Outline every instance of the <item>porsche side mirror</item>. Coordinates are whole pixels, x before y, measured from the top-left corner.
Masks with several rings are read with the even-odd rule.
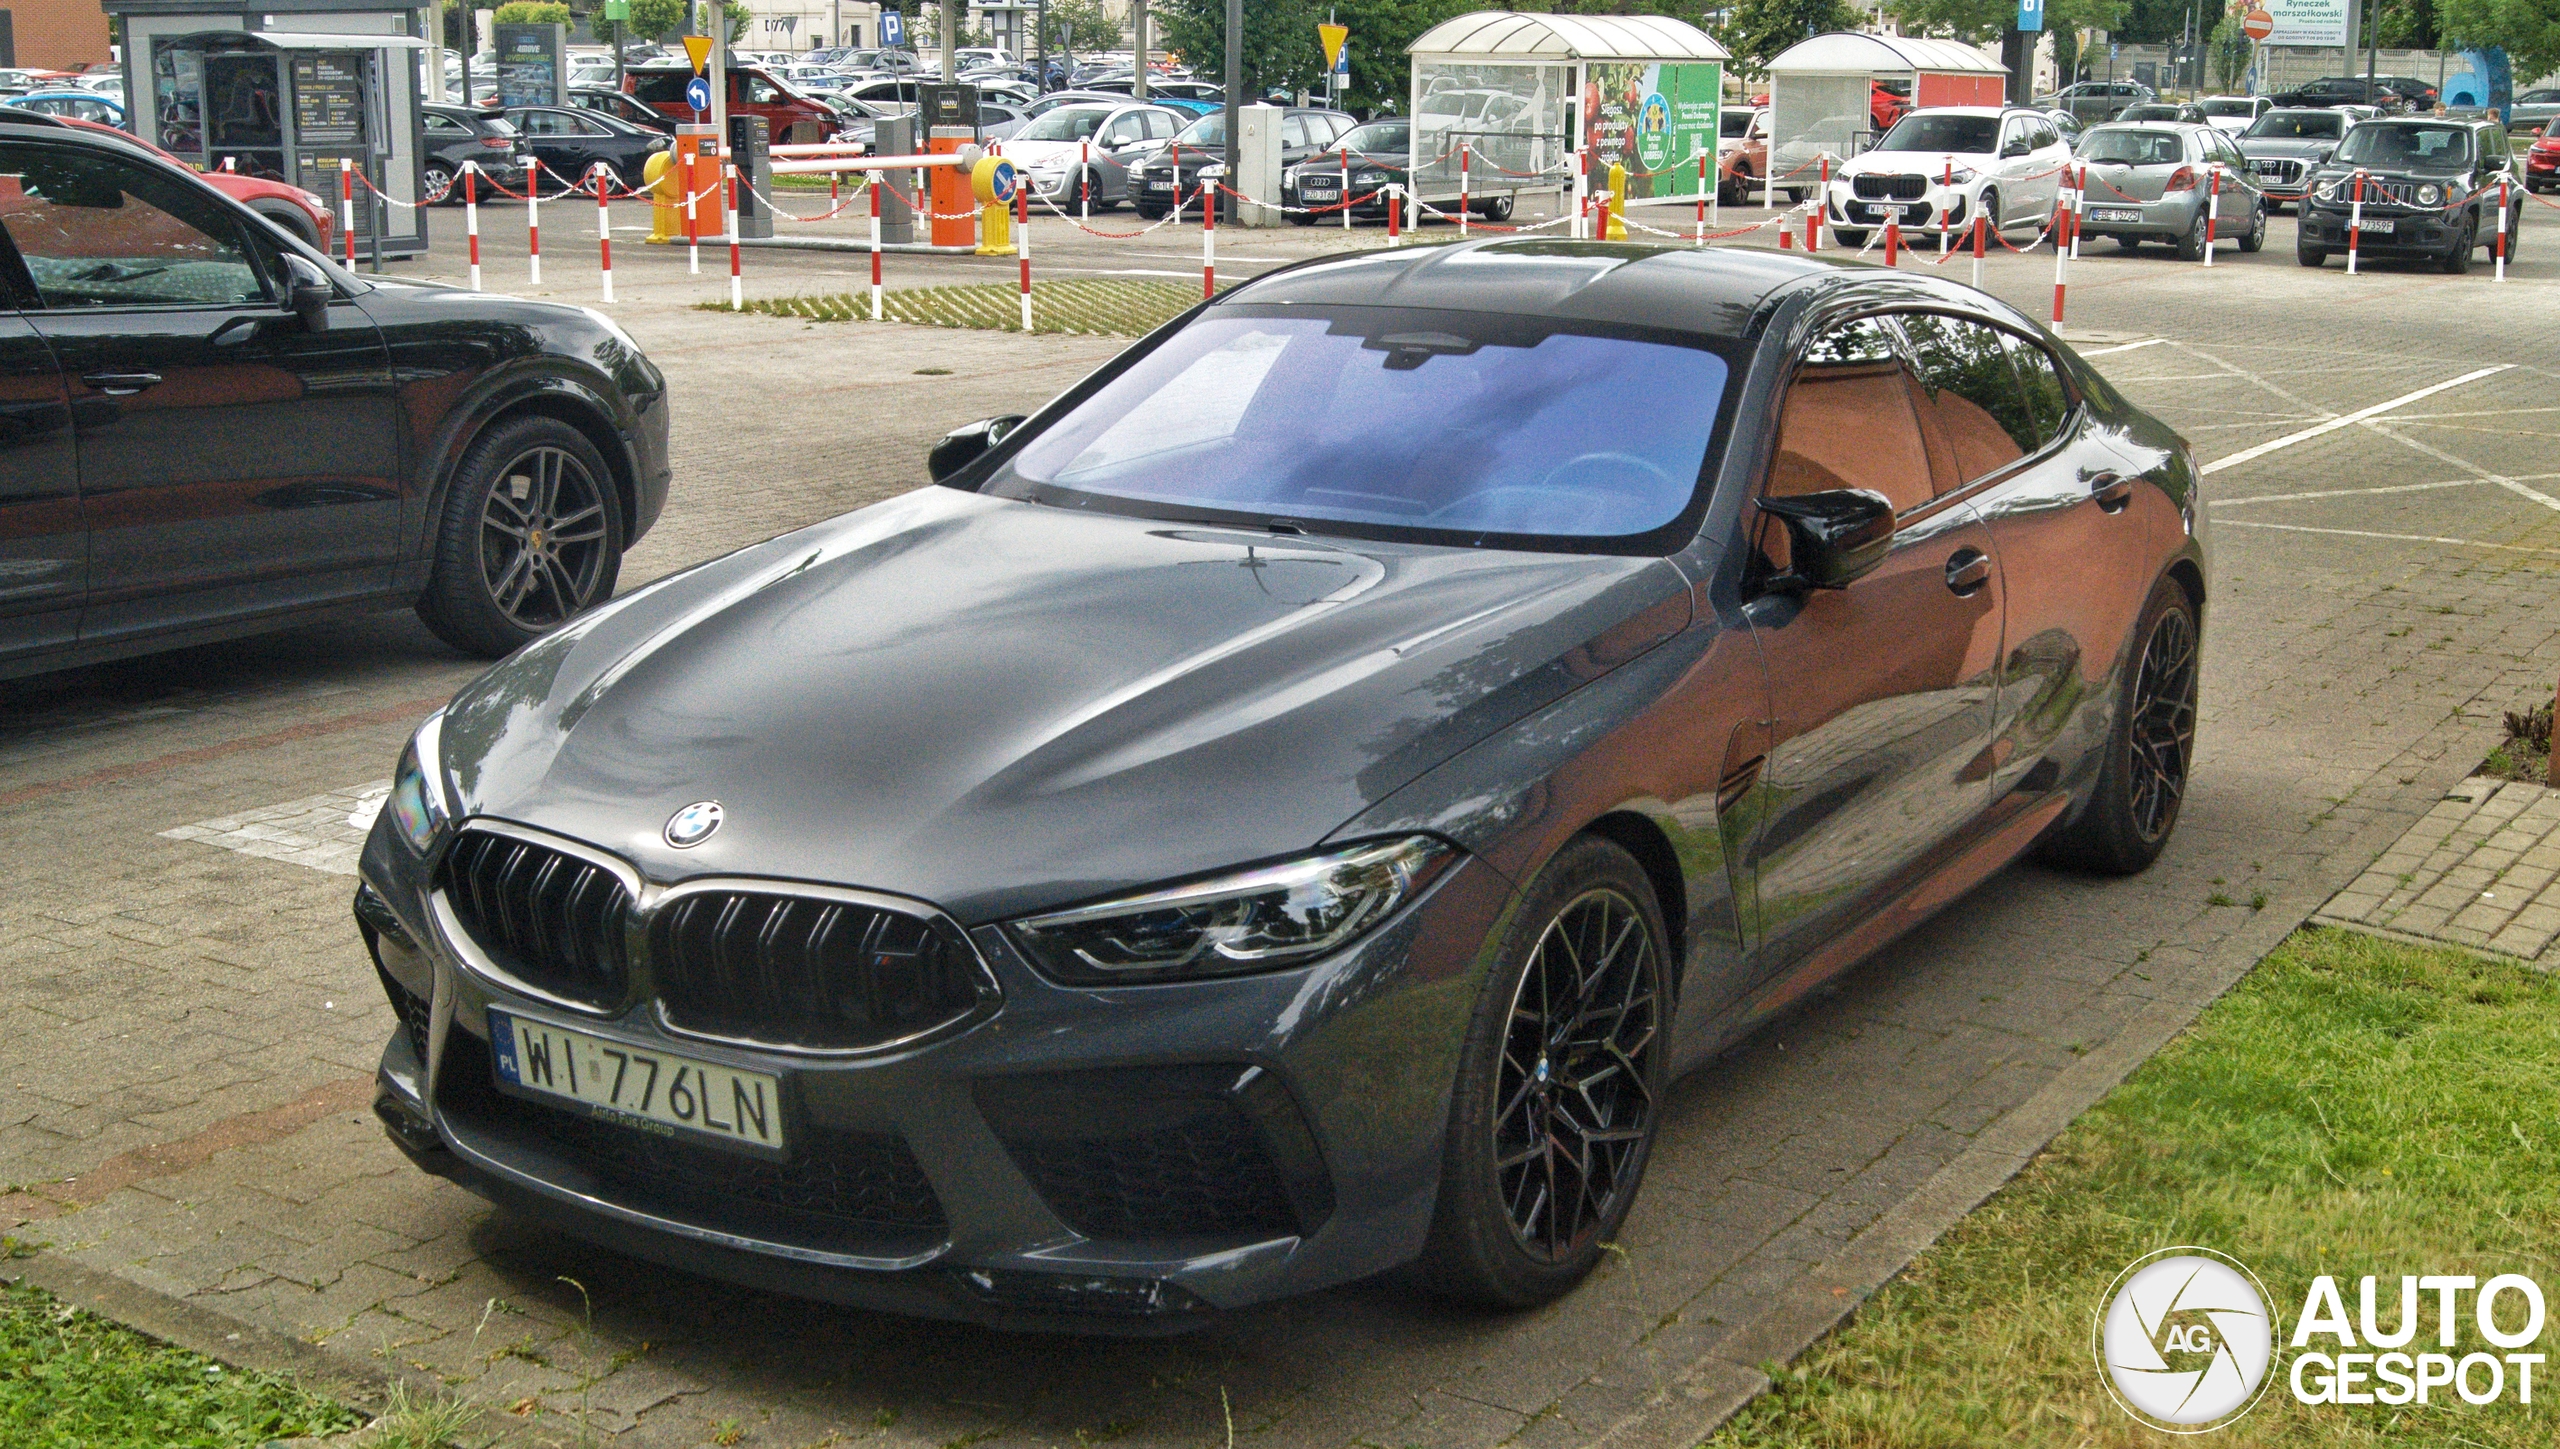
[[[1025,415],[1005,415],[974,422],[948,433],[928,451],[928,474],[933,482],[940,483],[969,466],[1001,442],[1025,419]]]
[[[1838,489],[1798,495],[1760,498],[1757,507],[1780,520],[1789,533],[1792,567],[1772,583],[1778,587],[1837,589],[1846,586],[1877,566],[1889,552],[1895,528],[1895,509],[1886,495],[1867,489]]]
[[[335,292],[324,272],[305,258],[288,253],[283,256],[287,285],[285,309],[299,318],[305,330],[312,333],[325,332],[328,327],[328,308]]]

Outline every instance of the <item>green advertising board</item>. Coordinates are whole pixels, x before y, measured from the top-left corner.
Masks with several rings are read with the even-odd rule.
[[[1595,188],[1605,183],[1607,167],[1615,161],[1627,165],[1629,197],[1695,196],[1700,192],[1695,157],[1705,154],[1712,186],[1722,100],[1722,64],[1720,63],[1593,64],[1587,72],[1586,109]]]

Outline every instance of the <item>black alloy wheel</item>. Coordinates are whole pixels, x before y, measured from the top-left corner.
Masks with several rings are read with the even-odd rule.
[[[1655,1106],[1645,1063],[1659,1042],[1659,952],[1635,903],[1605,886],[1576,897],[1546,926],[1515,992],[1495,1081],[1494,1168],[1512,1229],[1529,1255],[1548,1263],[1568,1262],[1611,1220],[1651,1131]]]
[[[2139,837],[2151,844],[2163,842],[2175,822],[2186,788],[2195,733],[2198,662],[2197,640],[2192,618],[2184,610],[2170,610],[2160,615],[2146,643],[2134,683],[2130,738],[2132,824]]]
[[[1510,220],[1514,210],[1514,197],[1508,193],[1485,200],[1477,205],[1478,214],[1486,221],[1499,224]]]
[[[2118,713],[2098,778],[2082,810],[2045,842],[2042,853],[2057,863],[2105,874],[2130,875],[2147,868],[2159,855],[2175,827],[2190,780],[2201,674],[2197,607],[2177,580],[2164,577],[2157,582],[2131,637],[2138,643],[2125,659],[2117,701]]]
[[[2472,255],[2478,244],[2479,223],[2478,212],[2467,214],[2460,234],[2439,261],[2440,270],[2446,274],[2459,275],[2468,273],[2472,264]]]
[[[587,437],[555,418],[529,417],[499,426],[472,445],[448,490],[430,584],[417,609],[432,630],[454,647],[489,657],[503,656],[611,595],[625,537],[620,501],[605,463]]]
[[[2268,213],[2264,205],[2252,207],[2251,224],[2247,232],[2240,237],[2238,245],[2241,253],[2254,254],[2261,250],[2268,226]]]
[[[1665,1080],[1666,934],[1650,882],[1635,858],[1609,840],[1585,835],[1566,845],[1539,875],[1514,915],[1498,963],[1484,985],[1458,1067],[1434,1223],[1416,1272],[1427,1286],[1449,1298],[1486,1307],[1518,1309],[1553,1300],[1587,1277],[1607,1250],[1635,1199],[1655,1135]]]

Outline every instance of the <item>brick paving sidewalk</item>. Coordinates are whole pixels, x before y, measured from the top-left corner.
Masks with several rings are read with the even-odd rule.
[[[2315,920],[2411,939],[2459,944],[2542,962],[2560,931],[2560,792],[2532,783],[2473,777],[2459,783],[2351,885],[2316,913]]]

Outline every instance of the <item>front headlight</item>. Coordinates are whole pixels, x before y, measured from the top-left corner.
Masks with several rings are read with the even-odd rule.
[[[2437,184],[2427,184],[2419,187],[2414,195],[2420,206],[2436,206],[2444,200],[2444,189]]]
[[[443,794],[440,755],[440,733],[443,715],[441,710],[422,725],[400,757],[385,808],[402,840],[414,851],[423,855],[429,851],[451,816]]]
[[[1384,184],[1388,178],[1383,170],[1371,169],[1354,173],[1353,182],[1355,186],[1374,186]]]
[[[1953,168],[1951,172],[1942,172],[1942,179],[1948,184],[1959,186],[1970,184],[1979,174],[1969,168]]]
[[[1112,985],[1225,977],[1288,967],[1337,949],[1386,920],[1455,857],[1454,849],[1427,836],[1373,842],[1199,882],[1013,922],[1010,932],[1044,970],[1058,979],[1079,984]]]

